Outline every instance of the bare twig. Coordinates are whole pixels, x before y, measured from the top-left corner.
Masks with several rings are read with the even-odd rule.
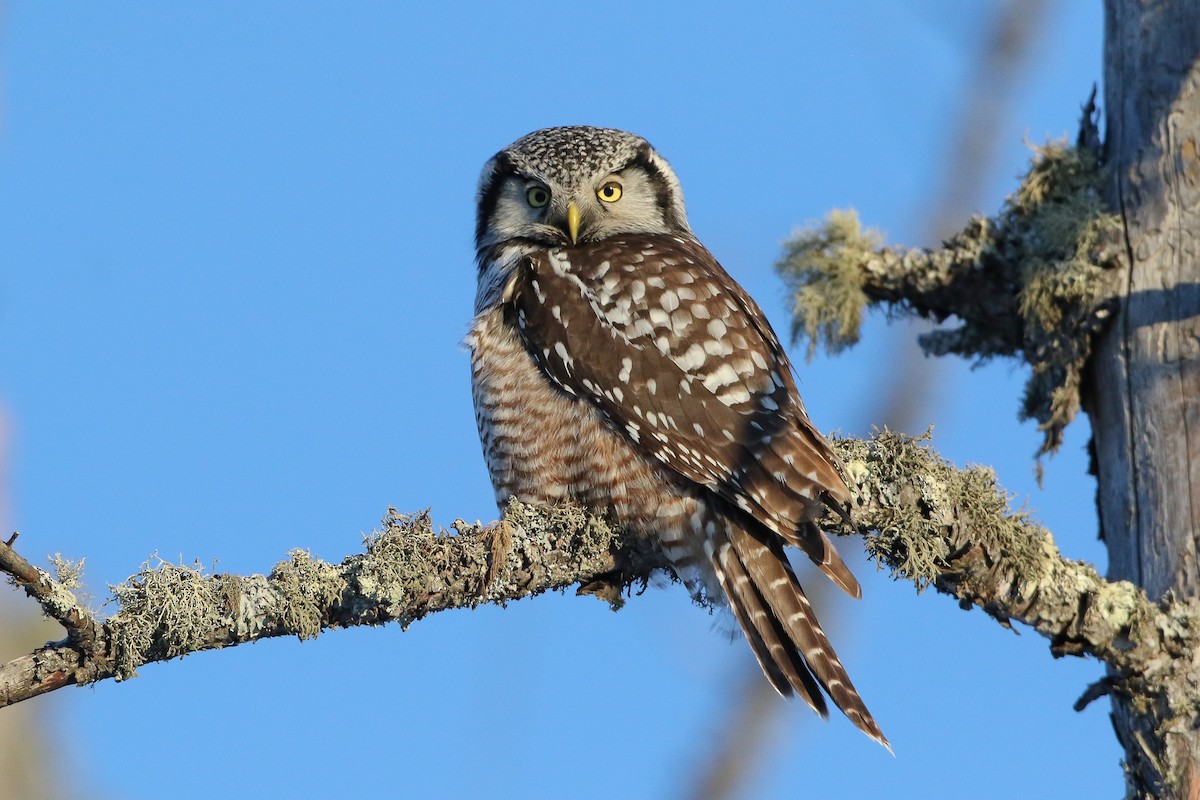
[[[44,571],[35,567],[18,554],[12,547],[19,533],[14,532],[7,543],[0,543],[0,571],[8,575],[15,584],[25,589],[26,594],[37,601],[47,615],[59,622],[66,628],[70,641],[84,650],[95,648],[98,631],[98,624],[68,588]]]

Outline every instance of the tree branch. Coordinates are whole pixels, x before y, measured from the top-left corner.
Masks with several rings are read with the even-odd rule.
[[[44,571],[35,567],[12,549],[20,533],[13,533],[7,542],[0,542],[0,570],[9,576],[14,584],[24,589],[27,595],[36,600],[48,616],[62,624],[67,631],[70,642],[84,649],[94,649],[98,633],[98,627],[95,621],[70,590],[78,579],[83,564],[73,565],[56,556],[54,562],[58,568],[61,580],[56,580]]]
[[[166,563],[148,564],[113,592],[120,609],[103,623],[83,609],[68,589],[1,544],[0,567],[71,631],[86,631],[0,666],[0,707],[68,685],[133,677],[141,665],[276,636],[315,637],[324,629],[398,622],[404,626],[440,610],[511,601],[580,583],[579,593],[596,594],[619,606],[623,589],[668,566],[654,547],[572,507],[533,507],[513,502],[498,522],[486,527],[455,523],[456,534],[434,532],[428,514],[408,516],[389,511],[381,530],[365,538],[366,551],[329,565],[298,549],[265,576],[206,575],[197,567]],[[919,440],[885,431],[868,440],[835,440],[858,492],[852,523],[838,532],[865,534],[868,552],[895,575],[956,597],[965,608],[973,604],[1003,623],[1022,621],[1050,639],[1054,654],[1091,655],[1111,664],[1118,681],[1115,691],[1152,693],[1154,672],[1178,668],[1200,639],[1200,615],[1195,602],[1152,603],[1128,582],[1106,583],[1091,566],[1062,558],[1048,533],[1021,512],[1012,512],[990,469],[953,467]]]
[[[1022,622],[1049,639],[1054,655],[1093,655],[1127,676],[1153,668],[1165,654],[1194,653],[1200,641],[1200,608],[1195,601],[1166,600],[1157,605],[1129,581],[1105,581],[1092,565],[1062,557],[1048,531],[1031,520],[1025,512],[1009,510],[1008,499],[988,467],[958,469],[916,439],[885,431],[868,440],[843,439],[834,443],[856,482],[858,495],[853,528],[842,533],[865,533],[868,552],[897,577],[913,581],[919,590],[929,586],[957,598],[964,607],[976,606],[1001,623]]]
[[[1037,148],[1028,173],[996,219],[975,217],[939,250],[882,247],[882,235],[862,229],[854,212],[832,212],[825,224],[800,233],[788,243],[777,268],[793,289],[795,317],[792,336],[808,339],[810,357],[819,344],[834,352],[857,342],[865,307],[882,304],[892,312],[919,316],[940,323],[954,317],[958,325],[922,335],[919,342],[929,355],[956,354],[984,360],[997,356],[1021,356],[1032,368],[1021,412],[1022,418],[1037,420],[1045,438],[1038,455],[1058,449],[1064,429],[1079,411],[1082,372],[1091,352],[1092,336],[1110,320],[1118,293],[1116,264],[1121,252],[1118,219],[1102,204],[1104,174],[1091,99],[1085,107],[1078,142],[1073,148],[1060,143]]]
[[[621,601],[615,589],[667,565],[659,553],[575,508],[538,508],[512,503],[501,521],[485,528],[456,522],[457,536],[434,532],[428,514],[408,516],[389,510],[380,530],[365,539],[366,552],[329,565],[298,549],[265,576],[205,575],[198,566],[150,563],[112,591],[120,609],[104,623],[97,620],[75,601],[61,602],[62,587],[4,545],[0,545],[0,568],[37,599],[47,613],[66,624],[78,613],[96,632],[90,639],[81,636],[48,645],[0,667],[0,708],[67,685],[134,677],[140,665],[277,636],[316,637],[323,629],[398,622],[404,627],[432,612],[490,602],[500,604],[586,581],[579,591]]]

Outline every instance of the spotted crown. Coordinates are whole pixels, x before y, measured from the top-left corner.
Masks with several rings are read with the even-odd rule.
[[[571,126],[544,129],[525,135],[499,153],[518,172],[538,176],[571,188],[578,186],[581,181],[597,173],[610,171],[629,162],[641,151],[650,151],[650,144],[641,137],[621,130],[586,126]]]

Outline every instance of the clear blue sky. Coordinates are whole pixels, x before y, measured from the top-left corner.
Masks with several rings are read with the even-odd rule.
[[[978,48],[994,15],[992,2],[866,2],[726,6],[713,3],[353,3],[9,3],[3,29],[3,123],[0,140],[0,404],[9,429],[9,528],[20,528],[25,555],[87,557],[87,585],[97,599],[153,553],[237,572],[263,572],[297,546],[332,561],[354,552],[387,508],[431,509],[438,522],[496,517],[472,415],[464,337],[473,298],[473,191],[481,163],[510,140],[547,124],[582,123],[628,128],[652,140],[681,174],[695,231],[785,330],[787,298],[771,267],[788,232],[834,208],[852,206],[895,242],[918,243]],[[718,722],[751,657],[675,586],[646,591],[619,614],[571,594],[434,617],[412,626],[332,632],[313,642],[271,641],[144,668],[139,679],[45,697],[76,784],[110,799],[171,796],[679,797],[711,750]],[[1105,702],[1076,715],[1070,705],[1101,669],[1082,660],[1053,660],[1036,634],[1015,635],[933,593],[920,596],[854,556],[865,599],[826,609],[827,629],[896,751],[894,759],[839,717],[823,724],[798,703],[789,708],[745,797],[916,797],[947,793],[978,798],[1116,795],[1122,780]],[[973,371],[959,361],[941,371],[924,411],[940,451],[960,463],[987,463],[1072,554],[1104,565],[1078,423],[1039,491],[1033,479],[1034,426],[1014,420],[1025,370],[1004,362]],[[1101,10],[1094,0],[1056,1],[1002,132],[1003,151],[979,210],[995,211],[1029,156],[1024,143],[1073,133],[1080,104],[1100,74]],[[866,433],[899,327],[874,318],[859,349],[799,366],[806,403],[819,428]]]

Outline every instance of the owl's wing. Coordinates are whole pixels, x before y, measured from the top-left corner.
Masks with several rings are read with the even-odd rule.
[[[861,589],[823,533],[813,523],[827,503],[843,512],[849,494],[830,448],[808,420],[796,390],[785,353],[760,310],[698,241],[668,236],[630,235],[581,248],[559,249],[525,258],[504,293],[506,308],[532,356],[551,381],[566,392],[590,402],[621,432],[660,462],[688,480],[704,486],[800,548],[846,592],[859,597]]]

